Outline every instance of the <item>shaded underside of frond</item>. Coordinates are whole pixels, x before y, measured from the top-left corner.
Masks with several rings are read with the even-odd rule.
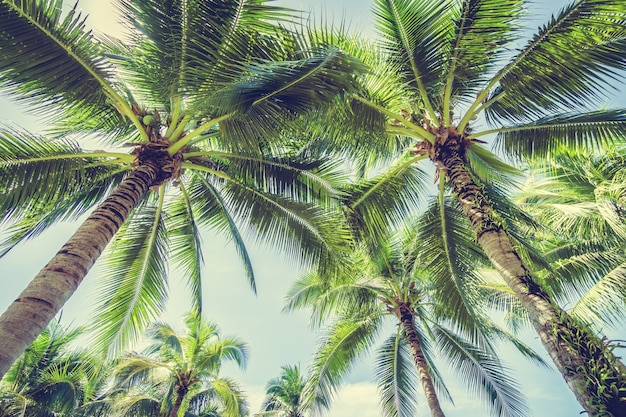
[[[330,402],[341,383],[358,358],[367,352],[377,335],[381,322],[370,317],[340,320],[331,326],[322,340],[313,360],[310,372],[310,378],[305,391],[305,402],[314,405],[313,410],[319,412],[317,408],[321,403],[316,399],[321,398]]]
[[[496,135],[496,146],[503,152],[514,157],[544,157],[554,155],[560,149],[573,149],[587,152],[611,145],[626,138],[626,110],[621,109],[601,110],[591,112],[567,113],[544,117],[532,122],[504,128]]]
[[[114,118],[119,122],[123,122],[114,105],[116,95],[112,87],[112,68],[104,59],[101,49],[91,34],[85,27],[85,18],[73,8],[63,17],[61,13],[62,0],[28,1],[4,0],[0,3],[0,86],[14,98],[24,101],[32,107],[41,110],[46,114],[55,111],[63,110],[67,113],[80,113],[86,118],[104,115]]]

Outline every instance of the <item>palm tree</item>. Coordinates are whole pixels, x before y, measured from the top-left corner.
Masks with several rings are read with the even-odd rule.
[[[561,305],[571,305],[570,314],[584,321],[599,332],[603,325],[613,326],[624,322],[624,289],[626,285],[626,179],[624,169],[626,161],[626,149],[623,144],[613,149],[607,149],[599,154],[577,154],[565,149],[547,160],[537,162],[531,171],[531,175],[517,201],[555,232],[557,236],[542,236],[545,248],[545,257],[552,262],[552,268],[544,272],[543,279],[554,293]]]
[[[0,415],[4,417],[14,416],[35,417],[44,417],[77,415],[82,408],[93,402],[104,379],[98,376],[98,361],[85,351],[71,346],[82,333],[81,329],[66,330],[57,322],[53,320],[9,370],[0,383]]]
[[[373,69],[362,77],[362,91],[349,100],[338,101],[330,110],[336,124],[310,128],[344,153],[360,153],[366,162],[381,154],[377,170],[395,156],[396,160],[348,209],[367,219],[372,230],[381,230],[407,216],[421,195],[416,192],[417,177],[412,166],[429,159],[435,166],[435,178],[452,188],[474,230],[479,245],[526,309],[539,338],[582,407],[591,415],[605,413],[616,416],[626,414],[626,375],[620,371],[621,366],[608,347],[587,328],[560,308],[534,275],[507,229],[509,225],[484,188],[512,168],[481,145],[494,136],[502,152],[514,160],[529,156],[545,157],[560,147],[589,148],[625,136],[626,114],[624,110],[591,110],[625,66],[626,5],[620,0],[576,0],[556,14],[525,44],[520,43],[519,19],[523,16],[525,2],[521,0],[440,0],[375,0],[374,12],[381,39],[379,52],[368,46],[359,52],[362,43],[330,31],[323,32],[324,43],[332,38],[348,52],[363,57]]]
[[[162,323],[154,325],[148,333],[154,342],[141,354],[132,354],[120,359],[113,371],[113,392],[108,394],[112,415],[163,417],[217,415],[232,417],[239,417],[244,415],[246,404],[242,391],[235,381],[220,374],[221,367],[226,362],[233,361],[241,367],[245,366],[247,355],[247,346],[236,337],[222,337],[217,326],[213,323],[205,321],[195,313],[190,313],[185,319],[186,328],[184,334],[177,334],[171,326]]]
[[[471,238],[471,232],[459,208],[447,198],[443,203],[448,206],[444,211],[450,230],[440,230],[442,209],[436,201],[417,223],[412,223],[389,240],[378,241],[375,249],[362,247],[354,255],[350,268],[333,278],[314,273],[305,276],[291,288],[287,309],[311,307],[316,323],[333,316],[337,317],[327,333],[316,355],[308,396],[330,398],[336,387],[359,356],[371,347],[390,318],[396,323],[396,329],[378,349],[376,377],[378,381],[384,416],[410,416],[415,414],[417,385],[419,380],[432,416],[445,416],[440,404],[439,392],[450,398],[433,359],[433,352],[439,352],[458,372],[458,377],[492,407],[494,415],[509,416],[528,415],[521,395],[498,360],[489,338],[507,335],[488,321],[481,313],[472,281],[479,280],[474,271],[483,260],[482,254]],[[535,355],[521,343],[515,341],[525,353],[536,359]],[[458,275],[466,277],[465,281],[457,280]],[[449,238],[449,247],[441,242]],[[416,227],[422,232],[414,235]]]
[[[335,225],[332,234],[324,233],[332,221],[312,202],[333,193],[324,175],[327,164],[303,160],[297,140],[272,141],[300,113],[343,91],[358,64],[336,48],[299,51],[296,38],[273,23],[290,17],[287,10],[265,4],[265,0],[242,1],[156,0],[116,2],[129,34],[123,41],[109,37],[97,40],[75,7],[61,14],[62,0],[1,0],[0,5],[0,84],[3,92],[31,106],[49,124],[48,137],[34,135],[13,127],[0,130],[0,219],[10,225],[11,236],[2,244],[2,255],[23,240],[35,236],[58,220],[73,219],[99,205],[0,318],[0,376],[4,373],[71,296],[108,243],[115,237],[100,299],[101,318],[95,326],[101,333],[100,345],[115,353],[142,332],[163,307],[167,295],[166,278],[169,257],[187,276],[197,310],[201,305],[201,255],[199,229],[204,226],[229,235],[235,244],[254,289],[250,260],[243,243],[240,222],[248,222],[254,234],[306,262],[326,260],[342,237]],[[90,137],[114,148],[88,151]],[[131,146],[130,154],[119,147]]]
[[[299,364],[295,366],[282,366],[280,376],[272,379],[266,384],[266,397],[262,404],[260,412],[255,414],[255,416],[295,417],[305,417],[307,412],[310,411],[310,406],[304,401],[305,388],[307,380],[302,373]],[[328,406],[325,402],[319,406]]]

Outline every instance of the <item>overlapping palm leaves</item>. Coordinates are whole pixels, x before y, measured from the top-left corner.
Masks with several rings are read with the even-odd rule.
[[[120,359],[113,372],[114,382],[112,391],[107,394],[111,414],[121,416],[169,417],[184,416],[208,416],[215,415],[237,417],[245,415],[247,407],[241,388],[237,382],[220,374],[222,365],[231,361],[244,368],[247,357],[247,346],[236,337],[223,337],[216,325],[203,319],[195,313],[191,313],[185,318],[186,328],[184,334],[178,334],[171,326],[162,323],[154,325],[149,332],[153,342],[143,353],[130,354]]]
[[[331,397],[356,360],[375,343],[391,317],[398,327],[377,350],[377,377],[384,415],[401,416],[415,415],[417,403],[417,388],[421,382],[432,415],[444,416],[438,396],[451,399],[434,361],[436,351],[438,359],[451,362],[453,368],[463,370],[457,377],[492,408],[494,415],[525,415],[526,411],[521,394],[496,357],[489,337],[500,337],[513,342],[527,355],[536,360],[536,356],[525,345],[492,324],[482,313],[479,287],[481,279],[473,270],[486,262],[483,254],[473,241],[470,230],[459,207],[448,199],[441,199],[433,204],[417,222],[409,225],[389,240],[380,240],[356,252],[349,268],[333,278],[314,273],[304,277],[293,286],[289,294],[288,309],[308,307],[312,309],[315,324],[335,317],[315,357],[306,400]]]
[[[571,304],[571,313],[601,331],[602,324],[614,326],[624,321],[623,309],[624,305],[623,289],[626,282],[626,267],[624,263],[624,248],[626,244],[626,230],[625,199],[626,192],[624,148],[623,144],[612,150],[608,149],[600,155],[583,155],[564,150],[548,161],[544,161],[537,166],[535,172],[518,199],[544,223],[550,225],[556,236],[547,236],[544,240],[546,258],[554,263],[554,268],[546,273],[544,278],[562,304]]]
[[[305,400],[305,389],[307,382],[307,378],[302,372],[299,365],[291,366],[288,365],[281,368],[281,372],[279,376],[270,380],[266,386],[266,396],[261,406],[261,411],[255,414],[256,417],[305,417],[312,407]]]
[[[388,150],[385,161],[393,154],[398,161],[387,170],[391,178],[407,171],[397,169],[403,162],[430,159],[435,165],[435,179],[442,178],[450,184],[473,227],[479,244],[530,313],[533,324],[560,371],[584,409],[591,414],[605,412],[621,415],[626,411],[626,379],[619,370],[621,366],[602,342],[557,307],[548,293],[539,286],[528,265],[511,240],[507,223],[484,190],[497,177],[514,171],[482,145],[494,136],[499,148],[514,160],[531,156],[544,157],[565,146],[575,149],[588,149],[625,138],[626,126],[623,109],[597,110],[590,107],[598,104],[626,67],[626,6],[618,0],[582,0],[573,2],[555,15],[525,44],[521,43],[524,2],[520,0],[503,1],[477,0],[457,1],[377,0],[374,7],[375,19],[382,39],[378,55],[369,47],[365,62],[371,65],[381,65],[360,78],[363,88],[352,100],[336,102],[338,109],[333,109],[335,123],[319,129],[343,151],[364,155],[363,149],[372,150],[364,159]],[[378,205],[377,225],[370,221],[370,230],[384,230],[390,224],[398,223],[417,198],[406,193],[389,194],[390,211]],[[611,374],[622,391],[588,383],[587,364],[593,355],[601,356],[602,368]],[[326,30],[321,36],[349,49],[350,39]],[[572,334],[575,340],[562,341],[566,334]],[[355,136],[363,140],[352,148]],[[354,135],[360,129],[370,135]],[[549,319],[539,311],[551,311]],[[581,348],[578,339],[591,348]],[[608,398],[606,391],[617,393]]]
[[[81,334],[81,330],[65,330],[58,322],[51,322],[41,335],[31,344],[24,354],[11,368],[0,383],[0,416],[49,417],[57,415],[80,415],[82,410],[94,405],[94,401],[106,378],[100,376],[100,361],[86,351],[72,345]]]
[[[48,130],[65,139],[51,139],[12,128],[2,129],[2,179],[0,203],[3,221],[10,221],[12,234],[2,247],[3,253],[24,239],[35,236],[57,220],[78,217],[99,202],[124,202],[119,206],[104,205],[91,215],[76,235],[87,238],[65,247],[57,256],[71,256],[71,264],[81,265],[57,282],[71,281],[52,301],[45,294],[23,293],[19,306],[9,308],[31,308],[47,316],[29,324],[30,333],[2,347],[2,373],[61,307],[127,216],[128,221],[111,246],[105,288],[100,299],[103,329],[100,346],[118,349],[141,332],[163,305],[166,296],[167,252],[188,278],[196,308],[201,306],[200,266],[202,261],[199,229],[207,227],[229,235],[238,251],[254,288],[254,279],[240,229],[241,221],[250,223],[253,234],[308,262],[325,261],[337,246],[342,234],[334,225],[332,234],[326,235],[332,219],[312,202],[334,194],[329,179],[333,168],[322,161],[302,161],[297,140],[272,142],[299,113],[349,89],[352,75],[361,65],[334,47],[300,50],[296,38],[274,23],[288,17],[288,12],[260,1],[121,1],[116,2],[130,35],[123,41],[96,38],[85,27],[85,19],[74,8],[62,16],[62,0],[32,1],[0,1],[0,86],[13,97],[32,107],[49,123]],[[130,154],[123,149],[88,151],[68,137],[73,135],[80,141],[90,133],[105,144],[134,147]],[[111,219],[102,238],[92,245],[94,230],[102,229],[102,216]],[[17,313],[7,311],[0,322],[9,327]],[[39,276],[65,269],[57,265]],[[26,303],[42,300],[38,306],[26,307]],[[81,258],[85,246],[91,251],[88,257]],[[119,184],[118,193],[105,198]]]

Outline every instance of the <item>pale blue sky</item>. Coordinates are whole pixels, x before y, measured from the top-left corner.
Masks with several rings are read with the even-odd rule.
[[[289,285],[301,272],[297,266],[290,264],[267,248],[253,248],[252,259],[257,276],[258,296],[254,297],[247,286],[233,249],[220,238],[204,235],[204,249],[206,257],[205,315],[220,324],[224,334],[238,335],[250,344],[251,356],[248,368],[245,372],[232,371],[251,395],[252,413],[256,412],[266,382],[278,374],[282,365],[299,363],[306,368],[318,337],[308,329],[307,318],[304,314],[284,315],[280,313],[285,292]],[[578,415],[580,407],[557,373],[537,368],[515,354],[509,352],[504,355],[505,359],[515,370],[535,417],[568,417]],[[0,306],[2,310],[15,298],[28,281],[54,254],[76,227],[72,224],[57,226],[35,241],[19,247],[0,261],[0,276],[2,280]],[[330,415],[334,417],[373,417],[379,415],[375,388],[372,382],[371,359],[367,359],[350,375],[349,383],[337,398]],[[323,14],[328,18],[338,20],[344,15],[351,27],[372,34],[371,2],[364,0],[279,0],[278,3],[297,9]],[[83,285],[64,309],[64,322],[83,322],[88,316],[92,291],[98,278],[97,266],[88,276]],[[468,417],[488,415],[487,411],[452,382],[448,381],[457,406],[443,405],[449,417]],[[80,1],[80,7],[90,14],[89,21],[97,31],[108,31],[115,26],[115,20],[106,1],[100,0]],[[36,119],[23,116],[23,109],[0,98],[0,122],[8,121],[36,129]],[[172,298],[168,319],[175,323],[187,307],[184,290],[173,276]],[[566,3],[562,0],[535,2],[531,9],[538,17],[528,26],[535,28]],[[543,352],[532,332],[525,332],[526,341]],[[429,415],[424,411],[419,415]]]

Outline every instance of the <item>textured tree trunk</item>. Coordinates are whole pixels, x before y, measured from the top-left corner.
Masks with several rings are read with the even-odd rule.
[[[19,296],[8,308],[0,318],[0,378],[4,376],[10,367],[56,315],[74,292],[109,242],[145,193],[154,182],[159,172],[157,164],[147,162],[136,169],[118,186],[104,202],[100,204],[52,259],[34,278]]]
[[[177,417],[179,411],[184,398],[188,391],[187,387],[178,386],[175,391],[176,393],[176,398],[168,416],[169,417]]]
[[[446,417],[440,406],[431,375],[422,349],[417,330],[415,326],[414,317],[410,307],[405,304],[401,304],[399,310],[399,318],[403,326],[412,351],[415,364],[420,380],[432,417]]]
[[[586,412],[591,416],[608,412],[615,417],[626,416],[626,376],[622,371],[623,365],[612,353],[602,341],[585,326],[578,323],[550,299],[549,295],[539,286],[513,246],[509,236],[503,228],[481,188],[467,170],[464,159],[453,151],[439,157],[459,201],[477,236],[478,242],[490,260],[517,296],[528,313],[541,341],[568,385]]]

